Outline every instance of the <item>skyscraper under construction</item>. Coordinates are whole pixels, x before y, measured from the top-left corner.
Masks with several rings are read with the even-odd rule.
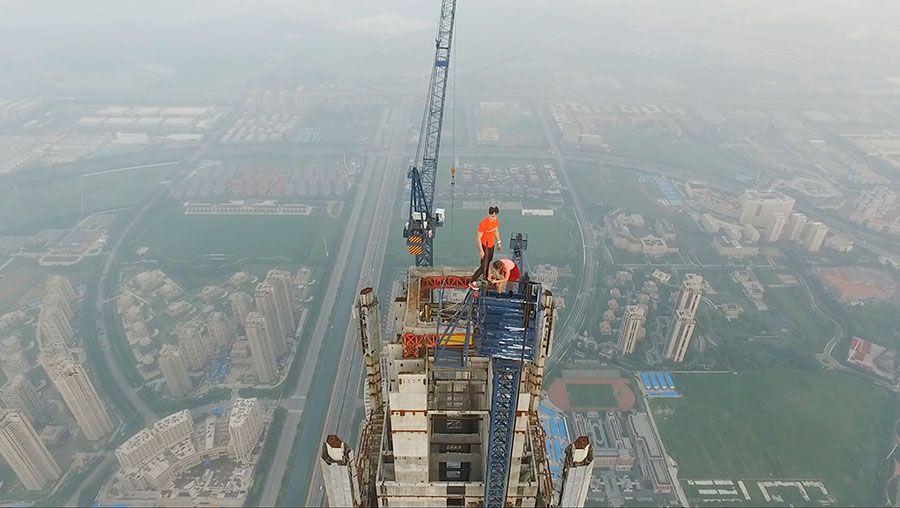
[[[469,269],[410,267],[400,293],[393,296],[389,311],[389,339],[382,341],[377,297],[371,288],[362,289],[357,302],[360,341],[366,369],[367,412],[357,454],[339,437],[331,434],[323,444],[320,460],[329,506],[531,506],[584,505],[594,461],[587,437],[581,437],[568,447],[555,490],[549,468],[543,431],[537,413],[546,359],[550,350],[557,315],[553,295],[525,277],[502,295],[483,285],[478,293],[467,289]]]

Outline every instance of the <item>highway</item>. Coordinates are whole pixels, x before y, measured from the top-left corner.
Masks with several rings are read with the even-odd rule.
[[[386,234],[387,225],[381,220],[376,220],[371,210],[391,211],[394,200],[385,198],[384,193],[399,176],[389,177],[392,168],[386,169],[384,157],[370,156],[338,253],[302,368],[300,380],[288,399],[281,402],[289,411],[260,502],[264,506],[274,506],[278,498],[283,476],[287,472],[290,476],[283,504],[297,505],[300,498],[305,499],[308,493],[302,489],[317,477],[312,475],[325,426],[325,411],[321,411],[330,396],[337,390],[349,391],[348,380],[355,380],[357,386],[363,380],[360,371],[348,376],[345,372],[348,366],[362,367],[350,331],[355,328],[350,321],[350,310],[360,283],[373,275],[374,270],[363,270],[364,261],[368,259],[374,268],[373,242],[368,239],[377,230]],[[404,99],[398,109],[391,134],[391,159],[397,158],[405,145],[407,123],[412,100]],[[376,174],[382,183],[380,194],[365,192],[373,186]],[[288,464],[289,454],[296,444],[298,451],[292,464]],[[306,413],[305,409],[309,401],[319,411]],[[359,227],[371,229],[369,235],[358,235]],[[330,339],[326,351],[320,351],[327,335]],[[355,361],[347,358],[347,354],[356,354]],[[339,302],[338,313],[333,316],[335,305]],[[383,261],[383,245],[378,259]],[[348,326],[342,327],[337,323],[345,323],[344,318]],[[360,273],[359,278],[353,277],[353,273]],[[381,238],[377,233],[372,239]],[[354,393],[353,402],[359,397]],[[316,392],[309,394],[312,387]]]
[[[539,115],[554,156],[557,160],[558,170],[564,184],[569,190],[569,197],[572,201],[575,218],[581,239],[583,259],[582,271],[574,303],[567,302],[568,315],[557,330],[557,337],[551,348],[552,353],[546,363],[546,371],[552,369],[574,341],[579,326],[583,322],[594,286],[596,265],[593,254],[593,231],[589,220],[582,220],[586,215],[565,168],[565,160],[562,154],[556,134],[556,126],[551,123],[542,109]]]
[[[382,277],[384,259],[388,243],[391,238],[400,241],[400,233],[391,231],[394,206],[402,196],[398,196],[400,178],[405,171],[407,159],[403,157],[406,144],[406,124],[401,120],[409,117],[411,101],[405,98],[400,109],[400,120],[395,121],[390,143],[390,150],[386,161],[385,174],[380,187],[373,217],[373,226],[369,232],[367,245],[356,293],[362,288],[372,286],[377,290]],[[365,379],[365,372],[358,341],[357,322],[351,319],[346,330],[337,379],[331,395],[325,425],[321,437],[322,442],[327,434],[335,434],[348,442],[357,454],[360,429],[357,425],[357,415],[362,416],[361,410],[363,406],[360,396]],[[306,506],[324,506],[324,494],[321,474],[317,460],[306,498]],[[379,310],[384,311],[383,302],[379,300]]]
[[[93,367],[98,368],[106,368],[128,399],[131,404],[147,424],[154,422],[158,417],[137,395],[137,391],[123,373],[110,344],[110,336],[105,327],[104,304],[106,294],[104,292],[106,281],[112,266],[118,257],[119,251],[124,241],[129,235],[134,226],[140,222],[146,212],[160,200],[164,198],[168,191],[168,187],[163,187],[156,195],[143,206],[119,236],[106,256],[99,278],[97,287],[95,305],[95,319],[96,335],[103,353],[105,366],[101,364]]]
[[[328,281],[322,304],[310,339],[310,343],[301,368],[301,374],[296,385],[287,398],[280,403],[289,411],[278,442],[277,451],[260,500],[261,506],[274,506],[279,494],[282,478],[287,467],[288,458],[299,430],[307,398],[317,367],[322,368],[321,350],[327,332],[349,257],[352,250],[353,241],[362,211],[362,205],[365,200],[363,195],[359,195],[355,201],[339,248],[334,266]],[[366,189],[370,184],[375,171],[375,159],[370,159],[363,173],[359,189]],[[318,378],[317,383],[325,381]],[[288,501],[288,505],[294,504]]]

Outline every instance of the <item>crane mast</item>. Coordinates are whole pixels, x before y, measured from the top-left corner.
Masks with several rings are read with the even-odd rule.
[[[415,256],[416,266],[433,266],[433,241],[436,228],[442,225],[444,220],[444,210],[434,208],[434,197],[443,118],[451,51],[455,14],[456,0],[442,0],[441,12],[437,36],[435,40],[436,49],[426,104],[415,157],[408,173],[411,185],[409,216],[404,232],[410,254]]]

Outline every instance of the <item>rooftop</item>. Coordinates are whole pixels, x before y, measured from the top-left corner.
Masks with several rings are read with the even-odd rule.
[[[229,423],[229,428],[233,428],[242,425],[256,405],[258,400],[255,398],[237,398],[234,403],[230,416]]]

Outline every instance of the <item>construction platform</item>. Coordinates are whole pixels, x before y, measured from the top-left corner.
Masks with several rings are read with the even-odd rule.
[[[357,491],[361,506],[552,506],[556,504],[546,451],[544,433],[537,414],[545,362],[549,352],[556,312],[552,294],[533,283],[516,284],[514,290],[501,294],[484,289],[475,297],[468,287],[470,269],[442,267],[410,267],[403,289],[390,302],[393,320],[387,340],[381,341],[377,301],[371,289],[362,290],[357,305],[360,335],[367,375],[367,416],[361,436],[359,459],[351,466],[340,466],[323,451],[323,474],[336,499],[347,499],[348,492]],[[348,484],[340,473],[328,473],[342,467],[352,467],[353,485]]]

